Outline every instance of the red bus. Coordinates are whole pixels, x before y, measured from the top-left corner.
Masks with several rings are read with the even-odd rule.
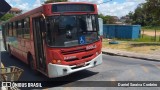
[[[18,58],[22,61],[30,66],[34,71],[38,71],[42,73],[50,78],[63,76],[82,70],[102,64],[102,55],[101,50],[102,46],[102,42],[99,36],[98,13],[96,4],[77,2],[62,2],[60,3],[53,3],[45,4],[37,8],[25,13],[15,17],[9,20],[3,24],[3,39],[5,48],[9,53],[9,55],[12,55]]]

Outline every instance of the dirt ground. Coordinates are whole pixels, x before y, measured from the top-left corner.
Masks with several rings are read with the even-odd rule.
[[[155,31],[144,31],[144,34],[142,30],[141,33],[142,34],[143,34],[150,36],[155,36]],[[160,31],[157,31],[156,34],[158,36],[160,36]]]
[[[115,44],[109,44],[109,40],[107,39],[103,39],[103,43],[102,47],[105,48],[115,49],[120,50],[126,51],[139,53],[148,54],[160,55],[160,44],[156,45],[148,45],[136,46],[131,45],[136,42],[129,42],[131,41],[126,42],[128,41],[121,42],[118,44],[113,45]],[[145,29],[144,34],[142,30],[141,34],[149,35],[147,36],[155,36],[155,31],[146,30]],[[156,36],[160,36],[160,31],[159,29],[156,33]]]

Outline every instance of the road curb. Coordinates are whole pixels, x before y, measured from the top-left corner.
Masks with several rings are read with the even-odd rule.
[[[142,57],[132,56],[130,56],[122,54],[115,53],[102,51],[103,55],[104,54],[115,56],[120,56],[125,57],[138,59],[150,61],[160,62],[160,60],[158,59],[154,59]]]

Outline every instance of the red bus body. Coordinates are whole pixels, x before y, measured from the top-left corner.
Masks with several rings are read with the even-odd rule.
[[[88,15],[98,15],[97,6],[94,4],[89,4],[92,5],[94,6],[94,12],[65,12],[61,13],[57,12],[52,12],[52,5],[61,4],[88,4],[90,3],[85,3],[69,2],[57,3],[45,4],[35,9],[18,16],[14,17],[4,24],[4,32],[3,37],[6,49],[7,50],[13,55],[20,59],[22,61],[27,64],[32,64],[32,68],[42,73],[50,78],[63,76],[82,70],[92,67],[96,66],[102,63],[102,52],[101,54],[102,43],[100,38],[97,40],[91,43],[66,47],[52,47],[48,45],[46,39],[47,35],[46,33],[49,28],[50,25],[53,25],[51,24],[47,24],[47,21],[48,23],[50,19],[45,19],[49,17],[59,16],[61,19],[61,16],[65,16],[76,15],[72,17],[81,17],[81,15],[86,15],[86,16],[83,16],[87,18],[87,16]],[[74,41],[70,42],[70,41],[65,42],[66,45],[74,43],[80,41],[76,40],[78,41]],[[39,31],[38,27],[41,30],[43,28],[47,29],[45,31]],[[98,16],[94,19],[98,20]],[[95,37],[90,37],[88,36],[90,40],[90,38],[94,38]],[[56,22],[56,19],[52,20]],[[98,22],[96,22],[96,25],[98,25]],[[97,28],[97,32],[98,30],[98,26],[96,26]],[[29,23],[29,27],[27,26]],[[80,37],[81,39],[84,37]],[[92,31],[91,34],[92,36]]]

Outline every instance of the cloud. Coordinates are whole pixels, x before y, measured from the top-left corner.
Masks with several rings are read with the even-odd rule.
[[[120,17],[125,15],[129,13],[130,11],[134,11],[138,4],[143,3],[146,1],[144,0],[125,0],[124,2],[118,3],[121,1],[115,0],[110,1],[112,2],[105,3],[98,5],[99,14],[100,13],[101,13],[105,15],[109,15],[116,16]],[[42,2],[46,0],[6,0],[11,6],[19,8],[24,11],[27,11],[35,8],[41,6]],[[103,1],[105,2],[110,0],[70,0],[68,1],[77,2],[89,2],[97,4],[102,3]]]
[[[134,11],[138,5],[138,4],[143,3],[146,1],[144,0],[126,0],[126,1],[122,3],[118,3],[116,2],[103,4],[98,6],[99,12],[100,13],[104,14],[105,15],[109,15],[116,16],[120,17],[125,15],[129,13],[130,11]]]
[[[31,9],[28,7],[30,7],[29,3],[24,3],[19,5],[16,7],[24,11],[27,11]]]
[[[41,6],[41,5],[44,0],[6,0],[12,7],[16,7],[20,9],[24,12],[28,11],[37,7]]]
[[[36,0],[34,4],[33,3],[33,8],[35,8],[41,6],[42,3],[41,0]]]
[[[18,4],[22,3],[22,0],[6,0],[6,2],[13,5],[14,4]]]
[[[125,0],[125,2],[121,3],[115,2],[117,1],[112,0],[111,2],[105,3],[98,5],[99,14],[100,13],[101,13],[105,15],[109,15],[116,16],[120,17],[125,15],[129,13],[130,11],[134,11],[138,4],[143,3],[146,1],[144,0]],[[103,2],[104,1],[105,2],[110,0],[68,0],[71,1],[77,1],[75,2],[82,1],[89,2],[98,4]]]
[[[72,2],[91,2],[91,3],[95,3],[95,4],[102,3],[103,2],[103,0],[67,0]],[[105,0],[104,1],[105,1]]]
[[[23,0],[12,0],[14,2],[19,3]]]

